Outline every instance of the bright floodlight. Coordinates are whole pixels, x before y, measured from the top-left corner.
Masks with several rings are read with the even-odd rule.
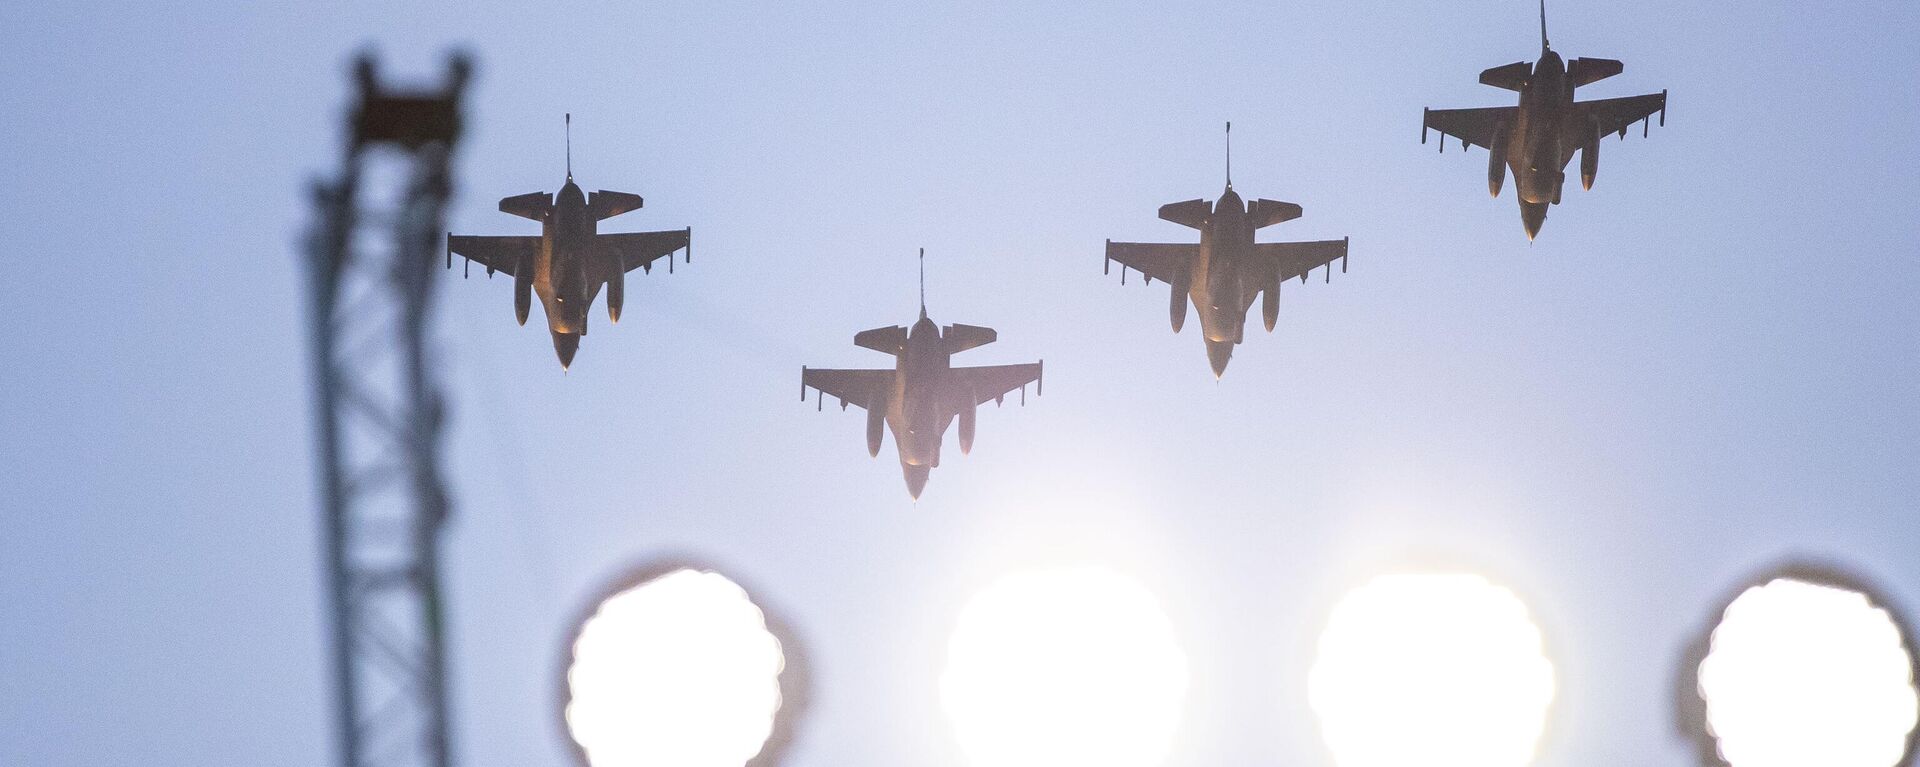
[[[1152,595],[1135,581],[1099,567],[1068,567],[1033,571],[1005,577],[975,596],[960,614],[940,683],[942,700],[963,748],[975,767],[1151,767],[1166,758],[1181,715],[1188,678],[1187,662],[1168,620]]]
[[[1912,681],[1913,661],[1892,618],[1857,591],[1783,578],[1746,591],[1729,605],[1710,639],[1710,650],[1698,668],[1699,692],[1706,705],[1708,730],[1716,737],[1721,757],[1735,767],[1822,765],[1826,767],[1888,767],[1902,761],[1920,706]]]
[[[1471,574],[1398,574],[1378,577],[1347,595],[1336,607],[1318,645],[1318,655],[1309,673],[1309,701],[1321,721],[1324,737],[1341,767],[1519,767],[1531,762],[1555,688],[1553,667],[1543,653],[1541,635],[1524,604],[1512,592]]]
[[[767,628],[762,614],[742,588],[720,574],[683,569],[655,578],[606,599],[578,631],[567,679],[570,695],[565,712],[567,727],[593,767],[739,767],[758,753],[771,732],[780,700],[778,677],[784,665],[780,644]]]

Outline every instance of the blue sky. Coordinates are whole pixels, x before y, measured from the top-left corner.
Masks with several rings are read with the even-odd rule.
[[[1512,199],[1484,195],[1485,153],[1438,155],[1415,140],[1420,108],[1510,104],[1476,73],[1538,53],[1532,3],[841,3],[432,4],[14,3],[0,11],[0,258],[11,284],[0,315],[0,764],[323,765],[330,747],[300,254],[307,181],[335,166],[350,54],[371,45],[389,74],[432,79],[451,45],[478,56],[451,227],[475,234],[529,234],[530,224],[494,211],[498,197],[557,187],[563,175],[560,114],[574,113],[575,172],[584,185],[646,195],[619,229],[694,227],[693,267],[632,283],[622,324],[597,326],[563,377],[543,332],[513,325],[509,282],[445,279],[437,322],[454,409],[449,468],[459,507],[447,540],[459,749],[471,764],[564,764],[552,678],[570,617],[621,571],[669,555],[717,563],[797,628],[817,681],[790,765],[960,764],[934,688],[945,639],[963,599],[1003,571],[1064,562],[1102,563],[1137,577],[1164,600],[1192,660],[1194,685],[1171,767],[1234,763],[1329,764],[1304,698],[1312,642],[1334,598],[1382,569],[1435,562],[1481,570],[1529,598],[1560,670],[1560,694],[1540,764],[1687,763],[1670,711],[1678,657],[1733,585],[1790,556],[1835,561],[1881,584],[1895,605],[1920,603],[1917,501],[1920,200],[1920,75],[1904,56],[1920,27],[1913,3],[1623,3],[1551,6],[1556,50],[1624,60],[1626,73],[1582,91],[1587,98],[1671,90],[1668,126],[1606,146],[1596,188],[1570,191],[1529,246]],[[1157,205],[1220,192],[1220,122],[1234,120],[1237,189],[1304,205],[1306,217],[1262,233],[1268,239],[1352,238],[1351,273],[1288,287],[1277,332],[1251,337],[1216,384],[1194,332],[1169,333],[1164,291],[1100,274],[1102,240],[1191,237],[1153,216]],[[926,246],[932,318],[997,327],[1002,341],[963,357],[978,365],[1046,358],[1047,396],[982,414],[975,454],[940,467],[919,504],[909,504],[895,463],[864,456],[859,416],[797,401],[799,366],[885,363],[849,342],[854,331],[914,318],[914,249]]]

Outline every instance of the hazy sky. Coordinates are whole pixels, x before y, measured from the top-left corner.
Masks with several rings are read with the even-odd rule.
[[[1137,577],[1164,601],[1192,661],[1193,687],[1171,765],[1330,764],[1305,701],[1312,644],[1333,599],[1377,572],[1418,562],[1473,568],[1523,593],[1544,626],[1561,687],[1540,764],[1686,764],[1671,712],[1678,657],[1737,583],[1792,555],[1841,563],[1919,606],[1919,456],[1920,76],[1908,54],[1920,27],[1915,3],[1554,3],[1550,31],[1561,53],[1623,59],[1625,74],[1581,91],[1590,98],[1672,90],[1668,126],[1606,145],[1596,188],[1570,190],[1529,246],[1512,197],[1485,195],[1485,157],[1418,144],[1420,108],[1509,105],[1477,72],[1537,54],[1535,5],[1526,2],[1324,3],[734,3],[6,3],[0,14],[0,261],[9,285],[0,313],[0,764],[326,765],[332,753],[299,235],[309,179],[336,167],[351,53],[372,44],[390,75],[437,79],[444,50],[466,45],[478,58],[450,226],[474,234],[532,234],[531,223],[496,212],[496,199],[562,183],[561,113],[574,113],[575,171],[584,186],[645,194],[647,206],[609,229],[695,228],[693,266],[631,282],[623,323],[596,322],[570,375],[561,375],[545,331],[513,324],[510,281],[444,277],[437,318],[454,410],[448,461],[457,512],[446,540],[458,749],[468,765],[564,765],[553,678],[571,616],[621,571],[669,555],[716,563],[798,630],[816,679],[790,767],[960,765],[934,684],[956,611],[996,575],[1033,564],[1100,563]],[[1194,328],[1169,332],[1165,290],[1100,274],[1103,239],[1191,239],[1155,207],[1221,191],[1220,123],[1232,119],[1239,191],[1304,204],[1305,218],[1263,232],[1263,240],[1352,237],[1351,273],[1286,288],[1278,331],[1252,334],[1217,384]],[[914,248],[926,246],[932,318],[997,327],[1001,341],[960,358],[985,365],[1046,359],[1047,396],[981,414],[975,454],[950,453],[916,506],[893,459],[864,456],[860,414],[799,403],[799,367],[887,364],[849,342],[855,331],[914,319]]]

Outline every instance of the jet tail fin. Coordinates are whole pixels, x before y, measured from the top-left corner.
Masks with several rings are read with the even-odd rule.
[[[1542,52],[1546,51],[1550,49],[1550,45],[1548,39],[1546,15],[1545,0],[1540,0],[1540,29],[1542,41]]]

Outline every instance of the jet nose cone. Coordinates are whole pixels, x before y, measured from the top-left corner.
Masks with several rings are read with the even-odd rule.
[[[1547,211],[1547,203],[1533,204],[1524,206],[1522,210],[1523,218],[1523,224],[1529,240],[1532,241],[1536,238],[1544,223]]]
[[[580,340],[580,336],[572,334],[554,333],[553,338],[556,353],[564,371],[569,368],[576,355]]]
[[[916,502],[921,495],[929,478],[930,466],[918,466],[903,463],[903,471],[910,496]]]
[[[1220,342],[1208,341],[1207,346],[1207,352],[1211,368],[1217,380],[1221,378],[1231,358],[1233,347],[1232,342]]]

